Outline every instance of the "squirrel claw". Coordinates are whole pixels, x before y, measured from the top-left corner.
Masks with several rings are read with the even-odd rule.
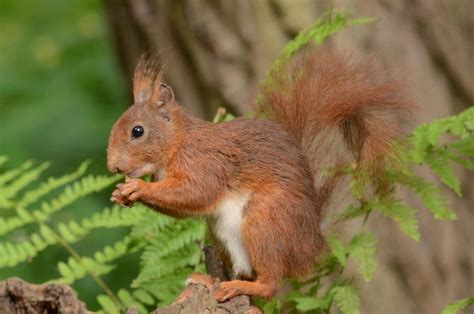
[[[188,277],[185,282],[185,285],[188,286],[192,284],[204,284],[208,289],[211,293],[213,291],[213,287],[215,282],[212,277],[206,274],[199,273],[195,273]]]
[[[242,294],[241,290],[236,286],[234,282],[230,281],[229,282],[225,282],[221,283],[217,289],[214,294],[214,298],[219,302],[223,302],[227,301],[232,298],[241,294]]]

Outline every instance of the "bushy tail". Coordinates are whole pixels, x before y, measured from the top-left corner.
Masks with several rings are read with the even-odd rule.
[[[346,52],[319,48],[305,53],[290,65],[272,76],[271,83],[262,86],[263,110],[284,127],[287,131],[298,139],[304,152],[311,164],[315,180],[315,187],[320,195],[324,211],[331,211],[331,207],[339,205],[341,193],[346,193],[348,185],[342,186],[342,179],[325,175],[325,168],[333,168],[344,165],[349,165],[365,169],[374,176],[383,169],[386,156],[393,154],[393,144],[399,135],[400,117],[411,108],[402,91],[402,86],[395,80],[388,77],[386,72],[378,68],[374,60],[355,59]]]

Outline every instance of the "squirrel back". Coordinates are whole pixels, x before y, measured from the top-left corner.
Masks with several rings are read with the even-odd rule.
[[[332,212],[334,207],[340,206],[341,201],[348,193],[349,184],[344,184],[341,177],[326,175],[326,170],[349,165],[367,171],[369,175],[376,176],[381,172],[386,161],[395,156],[393,146],[400,134],[399,126],[401,118],[410,111],[411,105],[404,93],[402,84],[382,70],[372,58],[364,59],[352,56],[349,52],[324,47],[307,51],[287,66],[272,74],[271,83],[262,87],[263,100],[259,115],[266,115],[275,120],[300,143],[303,152],[309,161],[314,178],[314,185],[322,201],[321,205],[323,212]]]

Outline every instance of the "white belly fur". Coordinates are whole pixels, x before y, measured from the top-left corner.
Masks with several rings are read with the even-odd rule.
[[[241,227],[242,226],[243,210],[249,198],[250,194],[249,192],[227,192],[223,198],[216,204],[216,210],[213,218],[213,227],[215,235],[223,244],[226,248],[230,256],[233,267],[234,276],[241,275],[251,276],[252,269],[247,251],[244,245]]]

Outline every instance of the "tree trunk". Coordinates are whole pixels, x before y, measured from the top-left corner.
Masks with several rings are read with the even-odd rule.
[[[243,114],[249,109],[248,104],[257,94],[256,86],[285,43],[332,5],[347,8],[357,16],[380,17],[379,23],[353,28],[337,35],[331,41],[335,44],[364,52],[377,54],[383,62],[398,69],[407,79],[415,100],[420,108],[414,115],[414,125],[459,112],[474,103],[474,21],[471,17],[474,7],[471,0],[410,0],[400,1],[378,0],[356,1],[256,0],[224,1],[176,0],[172,1],[132,0],[106,0],[106,6],[119,57],[126,77],[130,79],[137,59],[142,51],[159,50],[166,69],[166,80],[174,88],[178,98],[192,113],[205,118],[211,118],[219,105],[237,114]],[[369,225],[379,238],[378,251],[379,267],[374,278],[369,284],[356,282],[362,292],[362,313],[438,313],[448,302],[474,294],[474,242],[472,227],[474,223],[474,179],[459,171],[463,181],[464,198],[460,199],[450,193],[450,204],[460,218],[455,222],[437,221],[425,210],[419,211],[421,242],[416,243],[401,233],[396,225],[388,219],[373,215]],[[423,207],[418,201],[413,200],[413,204]]]

